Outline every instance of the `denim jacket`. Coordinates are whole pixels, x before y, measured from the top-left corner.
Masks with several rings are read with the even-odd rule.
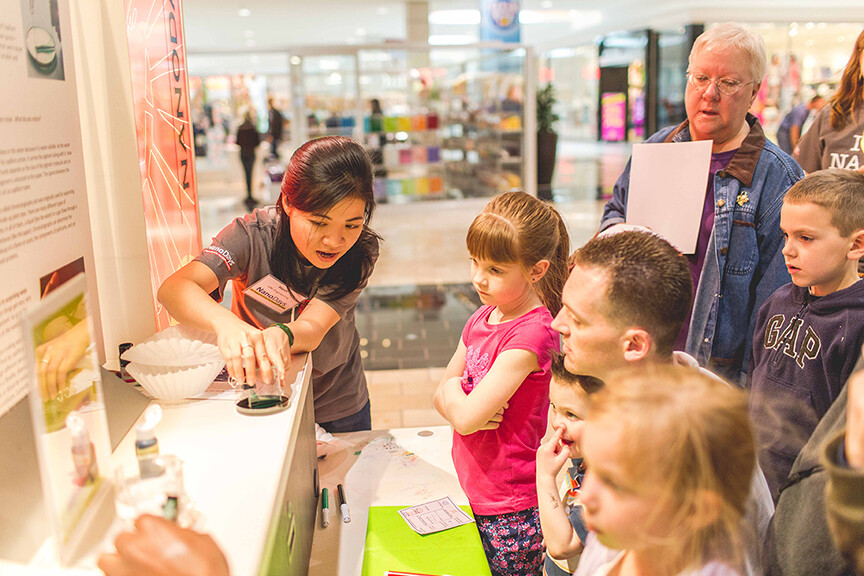
[[[781,252],[784,241],[779,225],[782,200],[787,190],[805,174],[794,160],[766,138],[757,119],[748,113],[747,120],[751,127],[750,132],[725,169],[718,171],[714,179],[715,218],[703,268],[695,293],[692,316],[685,351],[729,382],[743,384],[743,374],[749,364],[757,313],[765,299],[781,286],[791,281]],[[600,230],[625,221],[630,177],[630,162],[614,186],[613,196],[605,207]],[[646,142],[690,142],[689,122],[685,121],[677,127],[668,127],[651,136]]]

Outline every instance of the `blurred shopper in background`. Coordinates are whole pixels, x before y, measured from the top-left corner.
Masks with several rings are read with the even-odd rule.
[[[275,106],[273,97],[268,97],[268,116],[269,126],[268,137],[270,144],[270,159],[277,160],[280,158],[279,153],[279,147],[283,138],[284,118],[280,110]]]
[[[864,30],[858,37],[848,63],[842,75],[838,89],[829,100],[829,105],[818,114],[813,124],[801,140],[795,150],[795,157],[807,173],[828,168],[838,168],[864,171],[864,87]]]
[[[777,136],[778,144],[783,151],[791,155],[803,133],[803,128],[809,116],[816,113],[824,107],[826,102],[821,96],[816,95],[807,104],[800,104],[792,109],[782,120],[777,132]]]
[[[256,150],[260,143],[260,136],[254,122],[254,113],[251,108],[244,113],[244,121],[238,128],[236,136],[236,143],[240,150],[240,158],[244,169],[246,186],[246,198],[244,202],[248,210],[252,210],[257,206],[257,202],[253,197],[252,191],[253,177],[253,173],[256,156]]]

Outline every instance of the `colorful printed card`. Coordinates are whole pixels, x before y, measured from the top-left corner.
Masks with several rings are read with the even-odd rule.
[[[438,532],[473,522],[472,518],[456,505],[450,497],[446,497],[437,500],[399,510],[399,514],[416,533],[423,535]]]

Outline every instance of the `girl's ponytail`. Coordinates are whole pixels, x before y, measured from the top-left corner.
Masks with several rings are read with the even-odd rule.
[[[569,237],[565,224],[559,213],[551,205],[547,205],[549,210],[557,221],[557,242],[553,254],[549,256],[550,266],[546,273],[536,284],[535,290],[538,296],[548,310],[555,316],[560,311],[562,304],[561,300],[564,286],[569,275],[569,269],[568,262],[570,246]]]

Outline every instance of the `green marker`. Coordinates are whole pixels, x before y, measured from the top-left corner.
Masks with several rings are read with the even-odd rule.
[[[328,492],[328,488],[322,488],[322,501],[321,505],[322,511],[322,526],[325,528],[329,526],[329,515],[330,511],[329,509]]]

